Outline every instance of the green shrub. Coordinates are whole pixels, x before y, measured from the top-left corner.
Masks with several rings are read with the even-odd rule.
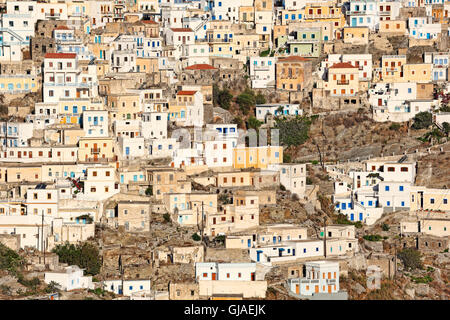
[[[11,274],[16,275],[19,270],[24,264],[25,262],[23,258],[17,253],[1,243],[0,244],[0,270],[5,270],[10,272]]]
[[[443,122],[442,125],[443,128],[445,133],[448,135],[450,132],[450,124],[447,122]]]
[[[312,163],[310,164],[316,165],[320,162],[318,160],[314,160],[310,162]]]
[[[263,51],[260,53],[260,57],[265,57],[269,55],[270,53],[270,49],[266,49],[268,50]]]
[[[85,270],[86,274],[92,275],[96,275],[100,272],[101,264],[101,259],[98,248],[94,245],[88,242],[80,243],[76,245],[67,243],[61,245],[57,245],[52,251],[58,255],[60,262],[67,263],[70,265],[76,265]]]
[[[294,118],[276,117],[275,119],[276,123],[275,128],[279,130],[279,136],[281,144],[288,146],[293,146],[301,145],[306,142],[309,137],[308,133],[310,128],[311,122],[310,118],[298,116]]]
[[[292,158],[291,155],[284,152],[283,155],[283,163],[291,163]]]
[[[44,290],[45,293],[53,293],[58,292],[60,291],[60,287],[59,284],[53,281],[51,281]]]
[[[255,95],[253,91],[247,88],[247,89],[236,98],[236,102],[237,102],[242,112],[246,115],[250,112],[250,107],[254,106],[256,104],[256,100]]]
[[[357,221],[355,222],[349,221],[346,215],[344,214],[338,214],[336,218],[336,223],[338,224],[342,224],[353,225],[357,228],[362,228],[363,225],[362,225],[361,221]]]
[[[226,88],[222,90],[221,90],[217,84],[213,84],[213,100],[214,106],[217,106],[227,110],[230,108],[232,99],[233,99],[233,96],[230,91]]]
[[[398,131],[400,128],[401,127],[400,124],[396,123],[392,123],[389,128],[391,130]]]
[[[264,95],[260,93],[258,93],[255,98],[255,103],[258,104],[264,104],[266,103],[266,99]]]
[[[153,194],[153,188],[154,187],[150,186],[145,190],[145,194],[148,196],[152,196]]]
[[[370,241],[381,241],[383,238],[379,235],[366,235],[362,237],[364,238],[363,239]]]
[[[216,242],[224,243],[225,241],[225,235],[219,235],[215,237],[214,240]]]
[[[430,275],[426,275],[422,277],[418,277],[410,276],[411,280],[416,283],[425,283],[425,284],[433,281],[433,279]]]
[[[427,128],[432,125],[432,114],[429,112],[421,112],[417,114],[416,114],[414,118],[413,117],[414,124],[413,122],[412,128],[417,130]]]
[[[263,123],[255,118],[256,117],[250,116],[248,120],[248,128],[252,128],[253,129],[258,130],[259,128]]]
[[[200,241],[201,239],[201,237],[196,233],[195,232],[192,236],[192,239],[195,241]]]
[[[36,291],[37,287],[40,285],[40,281],[39,278],[35,277],[34,277],[31,279],[25,279],[23,275],[19,273],[18,278],[18,282],[26,287],[31,289],[32,291]]]
[[[280,190],[282,191],[286,191],[286,189],[284,185],[282,184],[280,184]]]
[[[398,253],[398,258],[402,261],[404,265],[406,270],[409,271],[417,269],[421,269],[423,268],[421,260],[421,255],[419,251],[415,249],[411,248],[405,248]]]
[[[388,225],[385,223],[383,223],[382,226],[382,230],[385,231],[389,231],[390,228],[389,225]]]
[[[312,179],[310,177],[306,177],[306,185],[312,185],[313,183]]]
[[[164,217],[165,222],[170,222],[171,220],[171,218],[169,214],[168,213],[164,213],[166,214],[163,214],[163,219]]]

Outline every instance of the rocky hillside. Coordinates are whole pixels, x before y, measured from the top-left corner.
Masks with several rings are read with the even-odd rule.
[[[413,152],[419,147],[423,147],[423,143],[416,139],[424,134],[425,130],[409,130],[406,124],[395,130],[389,122],[385,123],[379,123],[372,120],[367,112],[355,112],[331,114],[315,120],[311,125],[309,133],[309,138],[303,145],[290,147],[285,152],[291,155],[293,161],[304,161],[319,160],[318,145],[324,161],[333,161],[337,160],[344,161],[351,159],[370,157],[377,157],[383,155],[401,154],[406,151]]]

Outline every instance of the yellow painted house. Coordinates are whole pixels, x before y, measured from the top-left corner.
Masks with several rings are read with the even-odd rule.
[[[384,82],[399,82],[403,81],[403,65],[405,65],[407,61],[406,55],[383,55],[381,63],[381,73],[378,77]]]
[[[11,94],[20,93],[37,92],[38,88],[38,78],[34,75],[28,75],[13,74],[9,75],[0,75],[0,94]]]
[[[114,149],[113,138],[98,138],[82,137],[79,141],[78,157],[78,161],[83,162],[94,162],[115,161],[116,157],[115,156]]]
[[[60,124],[81,124],[82,118],[82,113],[87,110],[103,110],[105,109],[104,105],[100,102],[94,102],[89,99],[80,99],[67,100],[63,100],[58,103],[58,111],[59,109],[58,117]]]
[[[309,3],[305,5],[304,12],[304,17],[303,21],[307,22],[318,21],[322,21],[333,22],[334,29],[339,29],[344,27],[346,22],[345,17],[340,8],[335,6],[332,1],[327,3]]]
[[[420,63],[418,64],[405,64],[403,67],[403,73],[404,81],[407,82],[431,82],[432,80],[432,69],[433,65],[428,63]]]
[[[270,164],[279,164],[283,162],[283,147],[279,146],[264,146],[260,147],[238,147],[233,149],[233,167],[237,169],[254,168],[265,169]]]
[[[410,194],[411,198],[410,207],[410,211],[422,210],[437,211],[443,211],[450,212],[450,193],[448,189],[433,189],[419,186],[415,186],[411,188]]]
[[[110,109],[111,113],[110,113],[113,119],[122,120],[134,120],[138,119],[138,116],[141,111],[140,108],[139,98],[139,94],[129,93],[123,93],[119,94],[114,94],[108,95],[107,102],[108,108]]]

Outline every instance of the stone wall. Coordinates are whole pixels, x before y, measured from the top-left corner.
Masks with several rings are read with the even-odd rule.
[[[20,236],[19,234],[15,235],[7,234],[0,234],[0,243],[15,251],[19,250],[21,245]]]
[[[205,258],[205,262],[219,262],[230,263],[247,262],[251,262],[248,252],[248,250],[236,249],[212,248],[206,248]]]

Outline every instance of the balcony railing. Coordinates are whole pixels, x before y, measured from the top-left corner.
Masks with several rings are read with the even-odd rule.
[[[325,19],[338,18],[342,17],[338,14],[311,14],[313,15],[308,14],[306,15],[304,15],[304,19]]]
[[[349,80],[338,80],[337,83],[339,85],[348,85],[349,84]]]
[[[60,18],[61,14],[60,16],[60,13],[45,13],[45,18]]]
[[[100,148],[91,148],[91,153],[94,154],[99,154],[100,152]]]
[[[386,71],[389,72],[395,72],[399,69],[395,68],[389,67],[391,68],[387,68]]]

